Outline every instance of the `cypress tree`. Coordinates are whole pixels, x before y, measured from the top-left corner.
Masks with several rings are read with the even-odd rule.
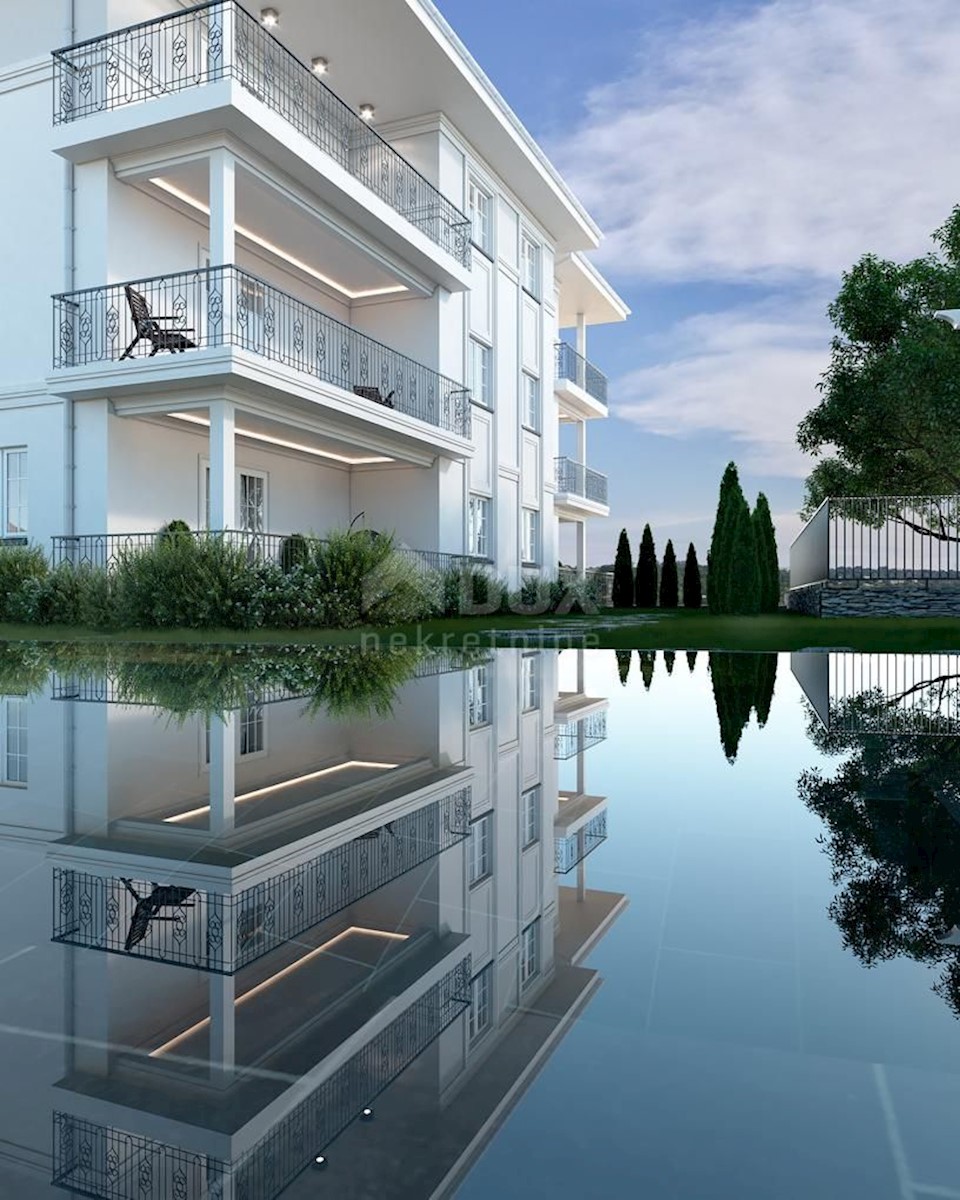
[[[758,726],[762,728],[768,720],[775,687],[778,662],[778,657],[776,653],[768,653],[756,655],[756,671],[757,677],[754,701],[754,710],[756,714]]]
[[[717,712],[721,743],[728,762],[735,762],[742,734],[748,723],[757,692],[756,669],[756,656],[749,654],[723,653],[709,652],[709,669]]]
[[[632,657],[632,650],[615,650],[619,679],[622,686],[626,686],[628,680]]]
[[[683,582],[683,608],[702,608],[702,592],[700,572],[694,545],[691,541],[688,548],[685,564]]]
[[[645,690],[649,691],[651,686],[656,660],[656,651],[649,651],[639,650],[638,655],[640,662],[641,673]]]
[[[697,650],[687,650],[686,655],[689,670],[691,674],[694,672],[697,659]]]
[[[760,566],[755,535],[755,529],[748,505],[738,486],[733,502],[734,512],[726,544],[727,552],[727,607],[721,611],[742,615],[756,615],[760,610]]]
[[[649,524],[645,524],[643,531],[636,570],[635,591],[635,605],[641,608],[653,608],[657,604],[658,576],[658,568],[654,541]]]
[[[659,585],[659,607],[664,608],[678,608],[678,590],[679,592],[677,562],[672,540],[668,540],[663,561]]]
[[[664,653],[664,660],[668,675],[672,675],[675,663],[676,652],[672,650],[666,650]]]
[[[633,568],[632,551],[627,533],[624,528],[620,534],[616,554],[612,587],[612,604],[614,608],[622,608],[633,607],[634,597]]]
[[[760,612],[774,612],[778,609],[780,596],[779,564],[775,530],[766,496],[761,492],[758,496],[756,506],[752,515],[757,546],[761,580],[760,589]]]
[[[728,545],[735,512],[735,498],[740,489],[736,465],[731,461],[725,469],[720,486],[718,504],[708,557],[708,577],[707,596],[709,610],[713,615],[729,611],[729,592]]]

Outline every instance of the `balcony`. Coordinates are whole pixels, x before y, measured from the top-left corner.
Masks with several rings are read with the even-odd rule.
[[[281,402],[297,392],[306,399],[319,400],[350,417],[423,439],[426,425],[464,441],[470,434],[470,393],[461,384],[327,315],[316,307],[235,266],[221,266],[109,285],[54,296],[53,367],[62,374],[56,387],[63,395],[108,395],[133,389],[185,388],[226,375],[254,375],[259,388],[270,385]],[[150,316],[139,340],[127,288],[141,295],[151,314],[166,316],[161,329]],[[334,387],[319,397],[314,381]],[[265,378],[262,364],[272,363],[274,369]],[[175,350],[157,357],[158,348]]]
[[[565,414],[575,420],[604,418],[608,415],[607,404],[607,380],[605,375],[585,358],[576,352],[567,342],[557,342],[555,348],[555,390],[561,406],[561,420]]]
[[[387,244],[397,248],[405,235],[379,210],[385,206],[456,263],[460,286],[469,286],[465,270],[470,265],[470,225],[467,217],[235,0],[217,0],[97,37],[53,52],[54,125],[71,129],[58,150],[69,157],[112,156],[156,147],[217,129],[232,133],[295,175],[349,216],[367,224]]]
[[[555,505],[558,509],[570,510],[573,516],[599,515],[608,515],[608,481],[605,475],[567,457],[558,457],[555,461],[556,490]]]
[[[559,807],[554,826],[555,852],[555,873],[563,875],[568,873],[598,847],[607,837],[607,802],[605,797],[593,796],[571,793],[561,793]]]

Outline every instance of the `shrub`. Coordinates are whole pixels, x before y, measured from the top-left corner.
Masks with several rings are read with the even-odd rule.
[[[14,615],[12,609],[18,603],[17,596],[22,586],[28,581],[41,581],[48,573],[47,561],[43,552],[39,547],[11,547],[0,547],[0,619],[13,620],[22,620],[26,618]]]
[[[294,567],[305,565],[309,558],[310,548],[306,537],[299,533],[294,533],[283,539],[281,543],[279,558],[281,569],[288,574]]]
[[[444,573],[440,583],[440,612],[449,616],[469,614],[486,615],[497,612],[503,607],[507,594],[506,584],[481,565],[454,568]]]
[[[181,519],[174,519],[163,526],[160,532],[163,534],[191,534],[191,530],[187,522]]]
[[[423,572],[407,558],[397,553],[392,536],[359,532],[335,532],[316,546],[304,573],[317,604],[322,623],[331,627],[348,628],[362,624],[393,625],[423,619],[437,611],[441,601],[439,579],[430,573]]]

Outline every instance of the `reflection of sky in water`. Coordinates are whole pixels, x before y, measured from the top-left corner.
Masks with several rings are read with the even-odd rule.
[[[588,859],[589,886],[627,892],[631,904],[584,962],[599,971],[603,985],[458,1193],[466,1200],[493,1195],[742,1198],[960,1197],[955,1129],[960,1110],[960,1024],[931,987],[937,971],[901,958],[866,970],[842,942],[826,910],[835,893],[828,863],[816,841],[822,825],[797,799],[797,777],[820,762],[831,775],[840,760],[821,756],[806,737],[801,692],[782,654],[770,720],[761,731],[752,718],[733,766],[721,750],[705,652],[699,653],[693,677],[681,652],[670,677],[658,652],[652,686],[645,692],[635,654],[626,688],[620,686],[612,650],[587,655],[586,691],[611,698],[607,741],[591,750],[586,765],[587,791],[609,796],[609,839]],[[561,764],[560,787],[574,787],[573,765]],[[561,688],[571,679],[569,660],[561,665]]]

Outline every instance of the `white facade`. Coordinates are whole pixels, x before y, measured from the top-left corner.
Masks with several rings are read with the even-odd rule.
[[[560,520],[577,528],[578,565],[585,566],[585,521],[606,508],[606,492],[586,469],[585,420],[606,415],[604,380],[590,367],[557,379],[559,330],[572,328],[582,356],[588,324],[625,319],[626,307],[583,258],[600,233],[428,0],[336,0],[320,15],[310,0],[288,0],[271,30],[230,0],[191,11],[170,0],[54,0],[28,19],[7,0],[9,10],[0,68],[0,107],[15,186],[4,192],[0,407],[3,531],[49,547],[51,538],[154,531],[175,517],[195,528],[321,533],[357,521],[419,550],[476,555],[515,584],[522,573],[555,575]],[[562,423],[573,423],[577,433],[574,470],[557,466]],[[123,289],[128,282],[146,300],[153,325]],[[322,83],[309,64],[321,54],[329,64]],[[368,125],[356,115],[364,102],[376,106]]]

